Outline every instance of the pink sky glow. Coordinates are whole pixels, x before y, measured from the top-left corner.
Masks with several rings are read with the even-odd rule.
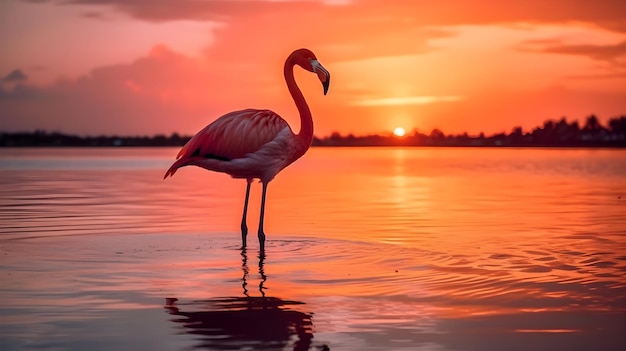
[[[316,136],[324,136],[336,131],[345,134],[389,133],[396,127],[427,132],[436,127],[448,133],[508,132],[516,125],[528,130],[548,119],[568,118],[581,120],[594,113],[602,120],[626,114],[626,6],[622,0],[585,1],[581,0],[471,1],[384,1],[360,0],[279,1],[157,0],[153,1],[91,0],[47,0],[32,1],[4,0],[0,6],[0,131],[29,131],[40,129],[85,135],[114,134],[126,135],[192,134],[224,113],[245,108],[267,108],[277,112],[298,130],[298,116],[282,77],[283,61],[292,50],[302,47],[311,48],[333,77],[327,97],[315,76],[297,69],[296,78],[313,112]]]

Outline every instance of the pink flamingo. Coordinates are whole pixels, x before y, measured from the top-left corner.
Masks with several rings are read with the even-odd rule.
[[[254,178],[258,178],[262,184],[262,194],[258,235],[261,252],[264,252],[265,236],[263,228],[267,185],[280,171],[305,154],[311,144],[313,136],[313,120],[308,106],[294,79],[293,67],[297,65],[316,74],[322,83],[325,96],[328,90],[331,75],[318,61],[314,53],[307,49],[298,49],[290,54],[284,63],[284,75],[288,89],[300,113],[301,129],[299,134],[294,134],[287,122],[275,113],[269,110],[248,109],[229,113],[220,117],[200,131],[187,142],[177,155],[177,159],[165,174],[164,179],[175,173],[178,168],[190,165],[198,166],[208,170],[226,173],[235,178],[245,178],[247,182],[243,213],[241,222],[242,248],[246,248],[247,226],[246,218],[251,183]]]

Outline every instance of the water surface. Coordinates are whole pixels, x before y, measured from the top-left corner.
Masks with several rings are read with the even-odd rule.
[[[169,148],[98,148],[90,149],[0,149],[0,349],[102,350],[121,349],[179,350],[187,349],[346,350],[622,350],[626,345],[626,154],[621,150],[446,148],[315,148],[283,172],[269,185],[266,223],[267,255],[259,258],[255,236],[261,186],[253,187],[249,216],[250,247],[242,253],[238,230],[246,182],[196,168],[183,168],[172,178],[161,180],[177,151]]]

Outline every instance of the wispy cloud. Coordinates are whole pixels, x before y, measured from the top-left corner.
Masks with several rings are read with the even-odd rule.
[[[23,81],[27,80],[27,76],[24,72],[19,69],[15,69],[2,78],[0,78],[0,82],[16,82]]]
[[[362,106],[380,106],[403,105],[421,105],[444,102],[453,102],[460,101],[464,99],[464,97],[451,95],[452,96],[419,96],[399,97],[395,97],[371,99],[365,99],[354,101],[353,105]]]
[[[608,61],[614,61],[624,57],[626,57],[626,41],[614,44],[607,44],[603,45],[593,44],[582,44],[570,45],[552,41],[546,41],[545,46],[534,49],[529,49],[529,51],[534,51],[547,53],[571,55],[585,56],[595,60]],[[540,42],[528,43],[534,45],[540,45],[545,43]]]
[[[87,18],[93,19],[107,21],[105,20],[110,20],[103,12],[97,11],[89,11],[82,13],[82,17]]]

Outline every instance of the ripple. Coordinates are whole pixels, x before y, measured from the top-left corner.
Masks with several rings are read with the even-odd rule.
[[[522,269],[522,271],[526,272],[539,273],[546,273],[552,271],[552,268],[540,265],[529,265]]]

